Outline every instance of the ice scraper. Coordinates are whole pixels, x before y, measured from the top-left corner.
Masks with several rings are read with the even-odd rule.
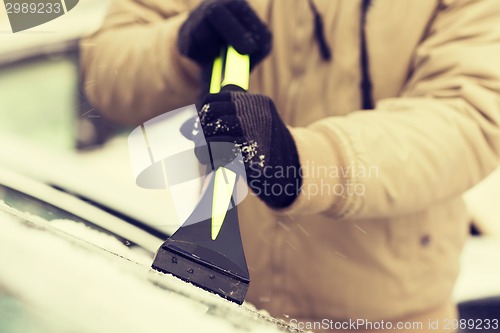
[[[216,155],[224,151],[219,149],[216,154],[212,148],[210,152],[213,172],[206,185],[205,190],[198,204],[192,213],[178,230],[162,244],[155,256],[152,268],[162,272],[168,273],[239,304],[243,302],[248,289],[250,280],[241,240],[236,202],[233,198],[236,194],[235,185],[239,175],[216,160]],[[249,59],[247,55],[242,55],[229,46],[220,57],[216,58],[213,65],[210,89],[210,93],[216,93],[233,85],[247,90],[249,78]],[[227,147],[234,147],[233,143],[225,143]],[[207,210],[211,213],[207,219]]]

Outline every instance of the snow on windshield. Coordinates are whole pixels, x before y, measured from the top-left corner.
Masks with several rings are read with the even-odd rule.
[[[37,332],[74,332],[185,332],[279,332],[280,328],[261,318],[262,316],[245,309],[170,276],[147,270],[147,274],[136,274],[134,270],[147,268],[116,256],[109,257],[97,248],[93,250],[80,246],[49,230],[51,223],[29,224],[0,210],[0,301],[6,295],[23,304],[31,320],[45,324],[30,326],[40,328]],[[172,286],[171,290],[158,287],[159,282]],[[148,273],[154,276],[155,285],[145,277]],[[230,317],[239,318],[236,322]]]
[[[84,223],[77,221],[60,218],[50,219],[50,226],[59,230],[78,239],[123,257],[139,263],[147,265],[151,263],[152,257],[145,251],[140,251],[140,249],[135,249],[133,250],[124,244],[115,237],[109,234],[102,232],[90,227]],[[5,210],[23,219],[31,221],[35,223],[37,222],[42,224],[48,222],[42,218],[42,217],[26,211],[21,211],[4,202],[4,201],[0,199],[0,210]],[[70,216],[69,212],[67,215]]]

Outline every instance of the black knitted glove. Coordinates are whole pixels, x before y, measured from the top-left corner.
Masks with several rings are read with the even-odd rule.
[[[214,152],[212,147],[212,163],[219,164],[224,164],[234,158],[237,152],[241,152],[249,186],[265,203],[274,208],[284,208],[292,204],[299,192],[302,181],[300,174],[300,163],[294,139],[278,114],[272,100],[264,95],[251,94],[237,91],[206,95],[202,103],[202,107],[199,111],[199,120],[207,143],[220,142],[228,142],[234,144],[232,152]],[[211,163],[205,149],[196,151],[198,159],[204,164]],[[191,132],[195,137],[200,124],[190,124],[196,129]]]
[[[210,64],[219,55],[222,48],[231,45],[240,53],[250,55],[251,63],[251,68],[267,56],[271,49],[271,34],[267,27],[258,17],[245,0],[206,0],[191,12],[185,23],[181,26],[178,38],[178,47],[181,53],[203,66]]]

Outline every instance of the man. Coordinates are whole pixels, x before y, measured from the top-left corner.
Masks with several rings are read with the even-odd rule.
[[[242,5],[240,0],[213,1],[185,0],[123,0],[114,2],[100,30],[81,44],[85,79],[97,82],[86,90],[91,101],[111,119],[134,125],[170,110],[196,102],[202,85],[200,70],[204,73],[219,45],[232,44],[249,53],[253,62],[249,93],[235,92],[204,96],[201,103],[209,119],[201,123],[207,137],[226,137],[240,145],[257,148],[256,153],[248,157],[249,184],[258,196],[249,196],[240,207],[242,235],[252,280],[247,300],[277,316],[287,318],[298,326],[308,328],[325,319],[327,324],[317,328],[332,331],[350,319],[372,321],[351,329],[360,331],[378,328],[372,323],[391,322],[392,331],[446,331],[453,328],[449,323],[458,316],[450,295],[459,269],[459,254],[466,235],[468,217],[460,195],[499,165],[500,141],[500,6],[496,0],[407,0],[251,0]],[[214,121],[225,118],[231,129],[224,133],[209,130]],[[298,174],[277,175],[274,171],[289,167],[301,170]],[[276,183],[276,189],[292,188],[289,192],[268,191]],[[262,176],[266,166],[272,171]]]

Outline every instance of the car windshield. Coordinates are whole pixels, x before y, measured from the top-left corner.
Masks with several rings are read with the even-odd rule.
[[[219,297],[169,275],[151,270],[151,258],[140,261],[133,248],[126,248],[120,253],[111,251],[99,246],[95,247],[65,234],[55,227],[58,223],[56,218],[46,221],[38,216],[20,212],[12,207],[13,201],[21,209],[45,207],[41,201],[4,186],[1,188],[2,198],[7,198],[8,206],[0,200],[0,262],[9,263],[0,267],[0,314],[4,320],[0,320],[0,332],[18,333],[103,332],[180,331],[196,332],[205,330],[221,332],[273,332],[292,331],[288,325],[270,317],[264,312],[259,312],[249,305],[240,307]],[[51,210],[55,217],[61,210],[52,205]],[[72,225],[82,225],[82,223],[64,220]],[[97,321],[87,319],[99,317]],[[27,203],[35,203],[34,207]]]
[[[70,220],[78,222],[82,222],[88,225],[93,224],[75,215],[61,209],[43,201],[13,189],[0,184],[0,199],[8,206],[22,212],[26,212],[40,217],[48,221],[65,219],[63,220]]]
[[[122,237],[91,222],[69,212],[44,201],[4,185],[0,184],[0,202],[17,211],[37,217],[47,221],[55,221],[59,222],[63,220],[85,225],[87,227],[113,237],[123,244],[129,247],[135,246],[136,244]],[[2,209],[1,204],[0,209]]]

